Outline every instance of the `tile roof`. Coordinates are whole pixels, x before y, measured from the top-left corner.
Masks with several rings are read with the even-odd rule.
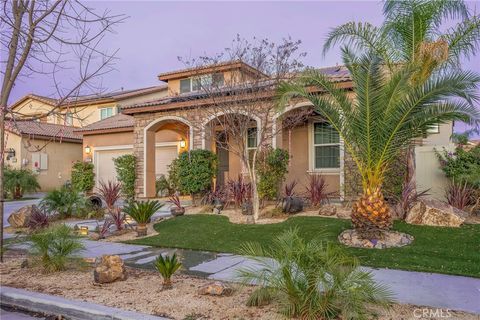
[[[171,103],[180,102],[205,98],[207,95],[206,93],[200,91],[196,92],[191,92],[179,94],[175,96],[171,96],[151,101],[144,102],[131,105],[122,106],[122,110],[134,109],[135,108],[157,106],[163,105]],[[317,69],[319,71],[323,73],[329,77],[332,81],[337,82],[344,82],[351,81],[351,77],[348,69],[344,66],[335,66],[333,67],[328,67]],[[256,84],[256,85],[267,87],[273,85],[273,80],[265,80]],[[236,87],[229,87],[224,91],[234,91]],[[238,86],[238,89],[245,90],[245,84],[243,84]]]
[[[89,125],[82,128],[77,128],[73,131],[81,133],[86,134],[90,131],[105,130],[125,128],[133,128],[134,124],[134,117],[123,114],[117,114],[117,115],[95,122]]]
[[[49,139],[53,138],[56,140],[67,140],[75,142],[82,142],[82,136],[74,132],[75,127],[61,125],[57,124],[45,123],[33,121],[27,121],[19,120],[17,121],[11,121],[7,122],[6,129],[12,132],[22,135],[27,135],[31,138],[45,139]]]

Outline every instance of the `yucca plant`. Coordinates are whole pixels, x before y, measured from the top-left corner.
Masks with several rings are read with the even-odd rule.
[[[281,312],[286,318],[309,319],[371,319],[373,313],[372,306],[388,307],[392,302],[392,293],[383,285],[377,284],[370,273],[362,270],[357,260],[349,256],[332,243],[328,243],[315,239],[307,242],[299,236],[297,229],[290,229],[275,237],[272,245],[267,246],[257,243],[246,243],[240,251],[255,261],[255,267],[244,267],[238,271],[238,275],[247,286],[253,283],[259,286],[252,294],[247,302],[248,305],[262,305],[274,300],[278,303]]]
[[[162,277],[163,279],[163,289],[168,289],[172,288],[172,283],[171,279],[178,269],[180,269],[182,265],[177,259],[175,252],[172,256],[166,255],[165,257],[160,254],[155,262],[155,267]]]
[[[308,100],[314,107],[316,112],[324,118],[339,135],[343,141],[345,148],[355,163],[361,177],[363,194],[352,207],[352,224],[365,234],[372,232],[377,234],[380,229],[389,229],[392,225],[392,219],[389,207],[384,198],[382,186],[387,172],[395,162],[400,153],[410,146],[412,140],[423,136],[432,125],[454,120],[471,121],[479,118],[479,113],[471,102],[478,99],[476,87],[480,80],[479,76],[468,71],[453,70],[433,76],[421,84],[412,83],[411,79],[416,69],[409,66],[400,66],[392,73],[386,72],[383,61],[374,54],[370,53],[357,57],[344,47],[343,60],[351,75],[356,94],[355,99],[351,99],[348,92],[340,88],[325,75],[315,70],[307,71],[291,82],[283,82],[278,89],[280,107],[284,107],[292,98]]]
[[[65,270],[69,261],[72,261],[76,259],[79,252],[85,248],[79,239],[73,236],[71,230],[68,226],[62,224],[60,225],[54,226],[37,233],[32,234],[30,237],[30,242],[32,243],[29,254],[33,255],[43,268],[45,272],[52,272]]]
[[[144,236],[147,234],[147,230],[146,225],[150,220],[153,215],[154,214],[163,207],[164,204],[157,201],[156,200],[152,201],[149,200],[144,202],[135,201],[131,202],[124,207],[123,210],[128,215],[137,222],[137,236]]]

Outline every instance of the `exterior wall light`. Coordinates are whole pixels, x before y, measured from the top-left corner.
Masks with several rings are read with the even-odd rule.
[[[91,147],[87,145],[85,148],[85,152],[86,154],[90,154],[91,152]]]
[[[182,139],[179,144],[180,148],[185,148],[186,146],[186,141]]]

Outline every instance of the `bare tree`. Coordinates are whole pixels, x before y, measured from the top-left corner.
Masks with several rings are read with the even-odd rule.
[[[102,49],[101,44],[105,36],[112,31],[114,26],[125,19],[125,15],[115,15],[107,11],[99,13],[76,0],[2,0],[0,22],[1,64],[2,84],[0,102],[0,259],[3,263],[3,229],[4,207],[4,173],[5,125],[7,120],[13,126],[20,115],[12,112],[7,107],[12,90],[19,79],[41,74],[51,78],[56,97],[54,105],[50,111],[42,116],[61,115],[65,112],[65,105],[73,107],[76,96],[100,90],[101,84],[98,80],[103,75],[112,70],[116,52]]]
[[[192,86],[197,86],[200,97],[208,101],[208,107],[197,109],[202,120],[194,124],[203,134],[203,139],[207,142],[205,147],[214,143],[216,147],[224,149],[238,157],[241,163],[242,169],[250,181],[251,187],[254,222],[258,220],[260,208],[260,201],[257,189],[258,176],[256,172],[257,157],[260,151],[271,145],[279,132],[293,127],[305,121],[307,115],[311,113],[312,109],[293,112],[280,116],[275,101],[275,90],[278,83],[287,79],[299,71],[304,67],[301,61],[306,54],[298,50],[301,42],[287,38],[278,44],[267,39],[249,41],[237,36],[230,47],[225,49],[222,53],[212,56],[203,56],[191,59],[179,58],[185,65],[199,74],[193,77]],[[235,62],[241,64],[240,70],[229,73],[228,79],[215,72],[216,67]],[[213,73],[205,76],[205,68],[211,69]]]

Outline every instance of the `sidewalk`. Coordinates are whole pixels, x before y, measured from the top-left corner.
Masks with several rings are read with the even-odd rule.
[[[380,269],[364,268],[371,272],[377,281],[387,285],[393,292],[398,303],[411,304],[436,308],[446,308],[480,314],[480,279],[431,273],[416,272],[388,269]],[[83,240],[86,249],[81,255],[86,258],[94,258],[106,254],[113,254],[120,255],[129,266],[141,268],[153,269],[153,262],[159,254],[166,254],[174,252],[181,258],[187,273],[208,278],[214,280],[230,281],[234,282],[238,281],[236,274],[239,269],[245,267],[256,267],[255,262],[244,256],[187,250],[161,248],[99,241]],[[29,244],[13,244],[11,248],[27,249]]]

